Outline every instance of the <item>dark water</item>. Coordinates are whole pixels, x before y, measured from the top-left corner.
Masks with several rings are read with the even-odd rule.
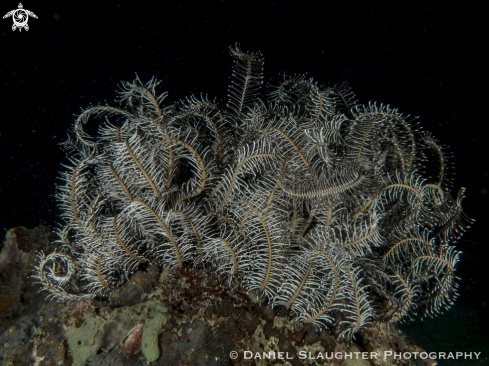
[[[460,359],[448,359],[439,361],[439,365],[463,365],[467,364],[476,365],[489,365],[489,360],[487,356],[489,353],[489,340],[485,334],[481,330],[481,323],[478,314],[470,307],[457,304],[441,316],[402,324],[400,328],[410,336],[422,347],[427,351],[439,353],[444,352],[449,353],[464,352],[464,357]],[[472,351],[472,359],[465,359],[465,353],[469,354]],[[478,360],[473,352],[481,353]]]
[[[485,87],[488,80],[487,42],[481,37],[488,32],[483,12],[446,3],[442,7],[405,5],[388,2],[371,8],[368,2],[341,6],[324,2],[296,3],[279,1],[237,4],[228,0],[184,5],[168,2],[150,3],[125,2],[120,4],[97,2],[73,6],[66,2],[30,2],[23,5],[39,17],[29,20],[30,31],[12,31],[12,18],[1,21],[0,60],[0,230],[20,225],[32,228],[40,223],[54,224],[58,213],[53,196],[59,169],[65,158],[59,147],[80,108],[106,101],[114,106],[116,84],[122,80],[132,80],[136,72],[144,82],[154,75],[163,81],[162,88],[169,93],[171,103],[187,95],[206,93],[224,107],[232,63],[227,49],[238,41],[245,50],[262,51],[265,57],[265,79],[274,84],[281,73],[307,73],[321,83],[349,82],[361,102],[374,100],[388,104],[404,113],[419,116],[423,128],[430,131],[454,153],[455,188],[466,187],[465,212],[477,221],[456,246],[463,252],[458,274],[461,278],[458,305],[440,318],[408,325],[405,329],[426,348],[450,348],[450,342],[464,344],[463,349],[472,349],[475,343],[474,337],[487,345],[488,323],[487,304],[484,299],[488,283],[486,237],[484,231],[488,224],[488,147]],[[17,7],[15,2],[2,2],[1,9],[4,13]],[[455,325],[454,332],[443,331]]]

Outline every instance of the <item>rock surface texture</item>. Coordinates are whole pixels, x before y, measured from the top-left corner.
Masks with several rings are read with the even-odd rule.
[[[109,301],[100,302],[92,301],[76,302],[68,306],[52,301],[43,302],[35,313],[21,317],[0,335],[0,361],[5,365],[85,365],[87,361],[91,365],[144,365],[147,361],[143,352],[146,346],[142,344],[149,322],[155,325],[148,339],[157,345],[157,350],[151,348],[149,353],[159,355],[150,365],[321,365],[325,364],[344,365],[432,365],[425,360],[394,362],[391,358],[383,359],[352,360],[315,358],[320,354],[330,356],[330,352],[379,352],[387,350],[398,352],[423,351],[395,327],[383,324],[362,330],[350,346],[337,342],[333,336],[310,325],[298,324],[294,327],[286,310],[269,309],[263,301],[254,302],[237,286],[230,288],[204,268],[194,269],[186,267],[171,273],[150,265],[146,270],[135,274]],[[245,351],[253,352],[252,359],[244,359]],[[236,360],[230,357],[232,351],[239,352]],[[272,355],[272,359],[263,359],[263,352]],[[307,355],[307,359],[300,359],[300,353]]]

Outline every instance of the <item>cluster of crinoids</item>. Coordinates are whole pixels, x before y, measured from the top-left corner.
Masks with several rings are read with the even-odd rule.
[[[231,284],[238,282],[248,291],[265,297],[271,307],[282,306],[290,310],[297,322],[312,323],[331,329],[340,339],[349,340],[356,331],[378,319],[394,321],[417,314],[433,315],[450,306],[457,295],[455,268],[460,254],[452,244],[470,224],[461,207],[463,188],[455,199],[450,196],[446,157],[443,147],[429,134],[417,131],[412,121],[394,109],[377,104],[359,105],[347,85],[324,87],[304,77],[287,77],[269,93],[267,102],[260,98],[263,61],[260,54],[244,53],[238,47],[230,49],[235,61],[227,108],[222,109],[209,99],[192,97],[172,105],[163,106],[167,94],[156,95],[156,81],[124,83],[120,91],[120,107],[98,106],[85,109],[76,121],[72,135],[66,144],[72,163],[63,174],[64,185],[58,191],[65,224],[59,231],[61,250],[46,256],[40,252],[36,276],[50,294],[63,302],[90,297],[106,297],[148,261],[173,269],[185,264],[210,266]],[[95,139],[82,130],[88,118],[106,117]],[[428,162],[432,174],[423,178]]]

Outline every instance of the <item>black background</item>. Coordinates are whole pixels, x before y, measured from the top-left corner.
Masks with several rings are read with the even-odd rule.
[[[463,201],[466,213],[478,221],[456,246],[463,252],[458,274],[462,277],[458,304],[477,310],[483,330],[487,330],[488,318],[484,295],[487,291],[488,256],[486,235],[488,222],[488,125],[486,89],[488,80],[487,27],[484,11],[449,2],[415,5],[390,1],[383,4],[357,1],[340,5],[330,2],[285,2],[279,1],[243,2],[224,1],[175,2],[85,2],[76,5],[66,2],[23,1],[24,8],[34,12],[39,19],[29,18],[30,31],[12,31],[12,18],[2,19],[0,25],[0,229],[4,230],[19,225],[33,227],[40,223],[55,224],[57,212],[53,197],[57,175],[64,157],[59,147],[80,108],[106,101],[114,106],[118,81],[134,79],[136,72],[143,82],[154,76],[163,81],[159,90],[169,92],[169,102],[174,102],[187,95],[206,93],[224,107],[232,64],[228,47],[238,41],[245,51],[261,51],[265,57],[265,80],[275,84],[282,73],[306,73],[324,85],[348,81],[362,103],[378,101],[420,118],[421,125],[454,152],[455,176],[454,195],[460,186],[467,187],[467,198]],[[1,1],[0,14],[18,7],[17,1]]]

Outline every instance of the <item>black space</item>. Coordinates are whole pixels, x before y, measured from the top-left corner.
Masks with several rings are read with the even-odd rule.
[[[464,204],[466,213],[477,221],[456,246],[464,252],[458,273],[461,277],[459,304],[476,310],[486,332],[489,318],[483,294],[488,286],[486,237],[483,233],[488,224],[488,130],[486,87],[488,80],[487,23],[484,12],[465,3],[423,3],[420,7],[407,2],[352,2],[341,6],[337,2],[279,1],[245,2],[223,0],[182,3],[165,1],[143,3],[134,1],[120,3],[94,2],[60,2],[24,1],[24,8],[34,12],[39,19],[29,18],[30,31],[12,31],[12,18],[0,21],[0,194],[1,200],[0,229],[4,230],[18,225],[33,227],[41,223],[53,224],[56,219],[56,206],[53,196],[58,172],[64,156],[59,147],[80,108],[106,101],[114,106],[115,90],[120,80],[134,80],[135,72],[145,82],[154,75],[162,80],[161,89],[169,92],[169,103],[188,95],[203,93],[215,98],[224,108],[232,64],[228,47],[238,41],[245,51],[262,51],[265,57],[265,80],[274,83],[282,73],[307,73],[321,83],[338,83],[347,79],[361,102],[378,101],[420,118],[420,123],[454,153],[455,176],[454,195],[460,186],[467,188]],[[2,1],[0,10],[3,14],[18,7],[17,1]]]

